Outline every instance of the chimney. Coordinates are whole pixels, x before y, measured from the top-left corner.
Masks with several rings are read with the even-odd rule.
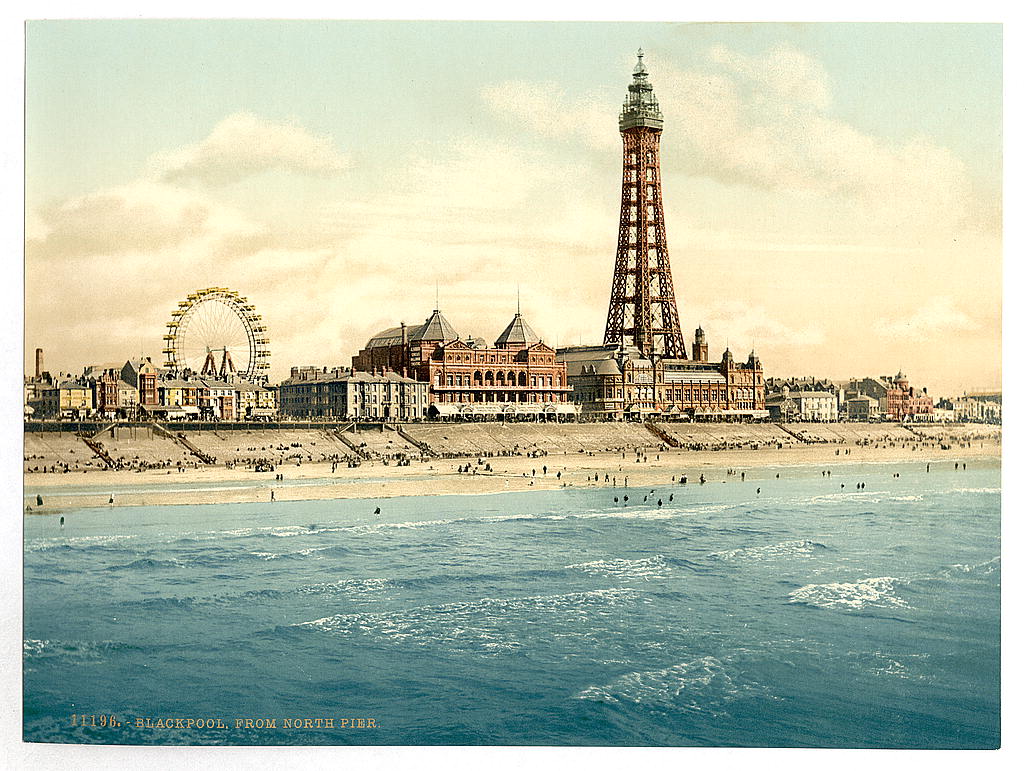
[[[44,366],[43,351],[42,347],[35,350],[35,377],[37,380],[41,378]]]

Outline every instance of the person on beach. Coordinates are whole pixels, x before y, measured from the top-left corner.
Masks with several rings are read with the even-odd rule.
[[[37,504],[39,507],[43,506],[43,500],[41,496],[42,495],[37,494],[36,498]]]
[[[270,496],[271,502],[274,502],[275,500],[275,494],[274,490],[271,490],[270,492]]]
[[[60,528],[62,529],[64,528],[65,520],[64,516],[62,515],[60,518]]]

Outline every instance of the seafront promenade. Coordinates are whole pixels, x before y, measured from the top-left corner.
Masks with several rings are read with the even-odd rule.
[[[344,431],[328,428],[177,432],[116,427],[91,438],[63,432],[25,433],[25,501],[30,514],[77,508],[110,505],[154,505],[249,502],[276,501],[341,498],[383,498],[412,495],[474,494],[581,486],[638,487],[679,483],[683,475],[693,484],[704,473],[709,481],[723,481],[732,469],[756,479],[759,468],[814,465],[826,468],[849,464],[918,461],[922,464],[998,459],[1001,451],[1001,427],[975,424],[916,425],[839,423],[827,424],[637,424],[473,423],[465,424],[422,424]],[[44,506],[36,505],[35,495],[43,496]]]

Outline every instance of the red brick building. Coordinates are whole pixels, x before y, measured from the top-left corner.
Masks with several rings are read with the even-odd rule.
[[[898,421],[907,419],[913,420],[922,415],[921,419],[930,420],[934,412],[933,401],[924,389],[915,388],[910,386],[907,378],[900,371],[888,385],[887,394],[887,411],[891,418]]]
[[[428,384],[430,404],[486,404],[499,405],[522,404],[566,404],[569,400],[570,389],[564,364],[556,361],[554,349],[544,344],[518,312],[491,347],[484,347],[480,341],[470,338],[464,341],[438,309],[422,325],[410,328],[403,325],[385,330],[372,337],[352,362],[352,370],[367,372],[391,370]]]

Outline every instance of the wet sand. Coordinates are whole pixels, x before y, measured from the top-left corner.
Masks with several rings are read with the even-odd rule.
[[[847,478],[850,464],[913,462],[936,470],[959,463],[998,462],[1002,443],[987,440],[948,450],[916,444],[897,446],[803,445],[781,449],[769,448],[713,451],[669,450],[646,452],[646,461],[637,462],[635,451],[594,453],[550,454],[535,458],[521,456],[484,458],[482,464],[471,458],[414,460],[409,466],[386,465],[380,460],[364,462],[357,469],[339,465],[332,474],[330,462],[279,465],[274,472],[256,472],[239,467],[209,466],[186,470],[107,471],[26,475],[24,492],[26,514],[59,514],[85,508],[109,507],[112,490],[116,508],[127,506],[261,502],[282,501],[333,499],[382,499],[400,496],[481,494],[567,487],[621,487],[640,488],[678,484],[681,475],[687,475],[689,485],[698,483],[702,472],[709,482],[738,481],[744,472],[748,480],[773,478],[780,468],[813,466]],[[43,496],[44,506],[36,507],[36,494]],[[468,464],[472,473],[459,473],[457,469]],[[283,481],[274,480],[277,473],[283,474]],[[493,471],[484,471],[489,462]]]

